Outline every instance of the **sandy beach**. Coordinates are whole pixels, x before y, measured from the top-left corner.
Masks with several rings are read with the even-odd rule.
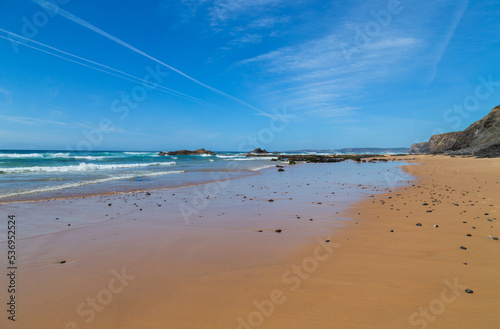
[[[500,164],[499,160],[435,156],[411,156],[404,170],[416,180],[384,177],[385,187],[370,184],[365,186],[344,185],[335,187],[348,191],[341,199],[336,199],[328,173],[335,173],[335,164],[308,164],[286,167],[283,174],[269,168],[260,175],[199,186],[158,191],[31,203],[1,204],[0,215],[16,214],[18,230],[29,237],[19,239],[18,318],[14,324],[4,316],[0,321],[2,328],[118,328],[122,329],[195,328],[498,328],[500,283],[498,279],[500,254],[499,229],[496,224],[500,206]],[[38,219],[37,226],[23,227],[23,218]],[[179,207],[183,202],[188,216],[179,216]],[[3,288],[9,284],[5,275],[0,282]],[[1,253],[2,268],[6,262],[6,253]],[[363,163],[358,166],[378,166],[378,163]],[[352,201],[346,196],[352,190]],[[2,239],[2,251],[7,245]]]

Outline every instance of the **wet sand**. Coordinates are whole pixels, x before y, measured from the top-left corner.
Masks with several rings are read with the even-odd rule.
[[[374,186],[345,186],[341,188],[365,192],[366,200],[347,210],[339,205],[323,175],[300,176],[301,168],[315,165],[288,167],[284,173],[270,173],[236,180],[218,190],[215,183],[206,185],[214,187],[214,191],[193,199],[194,187],[167,191],[124,195],[1,206],[2,217],[7,210],[16,214],[22,228],[22,217],[39,216],[40,228],[45,234],[19,240],[19,315],[15,325],[0,318],[1,328],[111,328],[134,329],[165,328],[497,328],[500,290],[499,274],[500,244],[492,238],[500,235],[496,225],[500,196],[500,162],[494,159],[470,159],[422,156],[416,159],[421,165],[406,166],[405,170],[419,179],[406,187],[381,189]],[[196,210],[187,220],[177,214],[179,201]],[[97,218],[93,223],[79,222],[78,218]],[[61,227],[43,227],[50,217],[52,223]],[[464,289],[473,289],[473,294],[466,294]],[[449,291],[454,282],[458,288]],[[6,258],[2,254],[2,268]],[[0,284],[6,286],[5,277]],[[377,166],[367,163],[361,166]]]

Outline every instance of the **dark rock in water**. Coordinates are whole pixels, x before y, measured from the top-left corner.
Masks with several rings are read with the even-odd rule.
[[[63,261],[58,262],[61,264],[64,264],[68,261],[63,260]]]
[[[417,223],[416,226],[422,226],[422,224],[421,223]]]
[[[286,171],[282,168],[279,168],[278,171],[279,172],[283,172]]]
[[[467,250],[467,248],[463,246],[461,246],[460,249],[465,250]]]
[[[111,203],[107,205],[110,207],[113,205]]]
[[[263,230],[258,230],[258,232],[263,232]]]
[[[269,199],[268,202],[274,202],[274,200],[273,199]]]
[[[470,289],[465,289],[465,292],[469,294],[472,294],[474,292]]]
[[[276,233],[280,233],[283,231],[280,229],[275,230]]]
[[[146,192],[145,194],[146,196],[150,196],[152,194],[150,192]]]
[[[284,168],[284,166],[280,165],[276,165],[277,168]]]
[[[203,147],[202,149],[198,149],[193,151],[186,150],[170,151],[166,153],[165,152],[161,152],[157,155],[161,156],[170,155],[168,156],[177,155],[203,155],[201,154],[215,155],[215,153],[211,151],[205,150]]]
[[[257,148],[252,151],[247,153],[260,154],[264,153],[268,154],[269,152],[264,149],[263,151],[261,148]]]

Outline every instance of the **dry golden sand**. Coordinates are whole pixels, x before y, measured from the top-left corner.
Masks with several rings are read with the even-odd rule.
[[[257,233],[254,227],[236,228],[201,225],[168,224],[156,212],[136,211],[137,221],[127,217],[19,241],[23,249],[19,283],[19,321],[15,324],[0,321],[2,328],[86,328],[121,329],[200,328],[228,329],[269,328],[305,329],[340,328],[428,328],[479,329],[498,328],[500,323],[500,242],[486,237],[500,237],[498,223],[500,211],[500,161],[496,159],[455,158],[436,156],[418,156],[414,162],[421,164],[405,166],[404,170],[418,178],[415,184],[372,197],[352,207],[348,215],[353,219],[340,228],[335,228],[327,221],[288,221],[266,222],[266,217],[256,224],[267,232]],[[116,290],[110,302],[88,324],[89,313],[79,314],[76,309],[87,298],[109,299],[109,289]],[[23,210],[42,213],[60,203],[41,203],[16,207],[19,218],[32,214]],[[113,209],[123,212],[131,206],[114,199],[112,208],[93,199],[86,202],[97,211]],[[123,290],[116,280],[109,286],[115,275],[110,271],[124,269],[130,278]],[[308,227],[321,231],[313,237],[299,234]],[[268,232],[277,224],[286,225],[284,233]],[[207,223],[218,223],[216,214]],[[331,209],[310,205],[308,209]],[[69,260],[63,266],[57,263],[62,259]],[[473,294],[466,294],[464,289],[473,289]],[[294,172],[292,167],[284,173]]]

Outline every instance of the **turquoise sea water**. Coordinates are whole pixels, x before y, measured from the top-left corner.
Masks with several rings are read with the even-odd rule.
[[[157,152],[79,152],[57,151],[0,151],[0,202],[23,200],[36,200],[60,197],[72,197],[82,195],[164,188],[187,185],[254,174],[260,169],[277,164],[269,157],[246,157],[244,153],[230,152],[221,152],[213,156],[159,156]]]

